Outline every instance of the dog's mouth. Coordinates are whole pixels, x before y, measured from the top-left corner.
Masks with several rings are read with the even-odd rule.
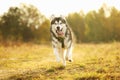
[[[63,33],[62,29],[60,30],[56,30],[56,33],[59,35],[57,36],[63,37],[64,33]]]

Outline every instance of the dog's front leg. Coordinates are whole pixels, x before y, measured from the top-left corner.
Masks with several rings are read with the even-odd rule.
[[[72,56],[72,46],[68,48],[67,51],[66,57],[67,57],[70,62],[72,62],[73,61]]]
[[[60,50],[60,54],[62,59],[63,65],[66,66],[66,50],[61,48]]]
[[[54,48],[54,53],[56,57],[56,61],[59,62],[60,62],[60,58],[59,49],[58,48]]]

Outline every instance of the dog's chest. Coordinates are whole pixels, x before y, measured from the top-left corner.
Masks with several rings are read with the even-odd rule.
[[[64,38],[61,38],[61,37],[57,39],[60,44],[61,47],[64,48],[65,48],[65,45]]]
[[[63,48],[67,48],[69,46],[70,42],[70,40],[69,42],[67,38],[62,39],[64,38],[59,38],[61,39],[57,39],[55,43],[52,43],[56,46],[54,47]]]

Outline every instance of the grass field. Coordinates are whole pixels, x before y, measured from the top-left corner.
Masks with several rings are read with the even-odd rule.
[[[74,62],[70,63],[71,62],[67,62],[67,66],[65,67],[61,66],[62,64],[63,63],[58,63],[55,61],[55,57],[53,53],[52,47],[50,46],[41,45],[25,44],[18,46],[11,46],[3,47],[5,46],[0,46],[0,80],[120,80],[120,43],[118,42],[113,42],[115,43],[96,44],[80,44],[75,45],[73,53],[73,58]]]

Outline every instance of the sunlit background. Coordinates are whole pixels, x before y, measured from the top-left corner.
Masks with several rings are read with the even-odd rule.
[[[8,10],[10,6],[11,7],[14,6],[18,6],[22,3],[29,4],[31,4],[37,7],[44,15],[49,17],[52,14],[60,15],[58,14],[66,15],[72,12],[78,12],[83,11],[85,13],[89,12],[87,11],[96,10],[96,11],[104,4],[106,4],[108,6],[114,6],[118,9],[120,10],[120,1],[118,0],[91,0],[93,1],[89,0],[0,0],[0,14],[2,14]]]
[[[120,30],[119,26],[120,14],[120,1],[118,0],[93,0],[95,1],[87,0],[0,0],[0,30],[1,28],[0,35],[0,40],[4,42],[5,40],[8,41],[23,41],[27,42],[31,41],[39,43],[50,42],[50,36],[49,32],[50,22],[50,16],[53,15],[53,14],[58,16],[61,15],[65,16],[68,23],[72,29],[76,37],[77,43],[84,42],[103,42],[116,41],[120,41],[120,33],[119,35]],[[45,31],[48,36],[46,37],[44,34]]]
[[[120,0],[0,0],[0,80],[120,80]],[[50,19],[49,19],[52,14],[65,16],[67,22],[74,34],[75,43],[73,51],[73,62],[71,63],[67,61],[67,67],[62,66],[62,62],[58,63],[55,60],[55,56],[53,53],[50,31]],[[58,52],[63,52],[62,50]]]
[[[76,37],[77,43],[84,42],[103,42],[120,41],[120,27],[119,29],[120,22],[119,24],[120,18],[120,1],[118,0],[93,0],[95,1],[87,0],[33,0],[0,0],[0,38],[1,42],[5,43],[6,41],[10,42],[10,41],[14,42],[15,41],[20,42],[18,41],[28,42],[30,41],[38,43],[46,43],[46,42],[50,43],[51,38],[50,37],[49,26],[50,28],[50,16],[54,14],[55,15],[61,15],[65,16],[68,23],[72,29]]]

